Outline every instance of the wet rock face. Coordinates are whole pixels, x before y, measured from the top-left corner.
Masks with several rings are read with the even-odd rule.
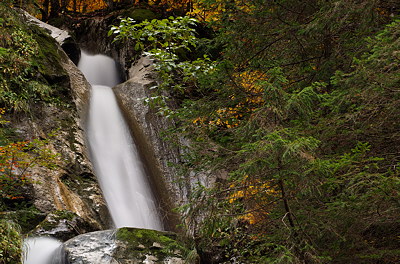
[[[121,228],[119,229],[94,232],[78,236],[64,243],[63,248],[69,264],[82,264],[115,263],[123,264],[142,263],[170,263],[168,264],[198,263],[198,258],[196,254],[190,251],[186,244],[180,240],[176,234],[172,233],[144,229],[130,228]]]
[[[162,218],[166,220],[167,230],[173,230],[177,221],[175,216],[170,213],[174,207],[180,206],[182,201],[187,195],[186,186],[177,182],[177,170],[169,164],[172,163],[179,163],[180,157],[179,149],[163,139],[162,132],[172,125],[169,120],[158,115],[156,110],[151,108],[144,102],[144,98],[151,96],[151,87],[157,85],[152,70],[152,61],[146,57],[142,57],[129,72],[130,79],[123,83],[113,88],[119,104],[131,130],[139,151],[145,163],[150,179],[151,186],[153,187],[154,193],[158,194],[159,202],[166,213]]]

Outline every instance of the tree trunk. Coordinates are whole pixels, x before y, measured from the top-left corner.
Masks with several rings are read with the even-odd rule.
[[[289,223],[289,224],[293,229],[295,226],[293,219],[292,213],[290,209],[286,193],[285,189],[284,182],[283,180],[279,180],[279,185],[281,190],[281,194],[284,205],[284,206],[286,213],[285,215],[287,216]]]

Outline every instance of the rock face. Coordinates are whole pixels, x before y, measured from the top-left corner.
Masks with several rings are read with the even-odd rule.
[[[175,163],[179,162],[179,149],[172,146],[162,139],[162,131],[171,125],[168,120],[156,114],[154,110],[145,105],[143,99],[150,95],[150,88],[157,84],[154,80],[152,70],[152,62],[146,57],[142,57],[136,65],[136,66],[130,69],[129,74],[130,79],[123,83],[113,88],[122,110],[133,133],[133,137],[137,143],[139,151],[145,160],[146,168],[149,172],[151,184],[155,190],[153,192],[159,195],[159,200],[166,212],[170,212],[172,208],[179,204],[181,199],[186,196],[185,187],[174,184],[177,174],[174,168],[167,165],[171,162]],[[170,225],[168,229],[172,230],[175,221],[174,216],[167,213],[164,217]],[[177,203],[170,202],[175,200]]]
[[[198,263],[198,258],[196,253],[188,248],[188,246],[173,233],[143,229],[131,228],[119,228],[121,229],[111,230],[99,231],[78,236],[64,243],[63,250],[66,256],[67,263],[72,264],[109,264],[118,263],[122,264],[141,263],[164,263],[169,264]]]
[[[55,39],[60,45],[66,53],[71,60],[76,64],[79,62],[80,56],[80,49],[78,45],[68,32],[55,27],[41,21],[23,10],[19,10],[26,18],[29,22],[33,23],[46,30],[51,34],[51,37]]]
[[[41,33],[42,45],[47,45],[54,56],[48,66],[45,75],[46,79],[53,84],[65,88],[65,98],[70,98],[68,103],[59,106],[49,105],[44,105],[35,110],[35,118],[24,116],[12,122],[15,129],[24,138],[45,138],[49,139],[48,147],[61,158],[57,162],[57,169],[53,170],[43,167],[33,167],[29,172],[34,182],[34,206],[42,212],[48,213],[58,210],[67,210],[74,213],[86,222],[92,229],[104,229],[110,226],[108,211],[93,171],[90,161],[84,133],[85,121],[89,96],[90,86],[82,74],[64,52],[60,45],[45,33]],[[58,39],[62,44],[68,34],[59,29],[49,26],[41,22],[37,24],[54,36],[64,36]],[[49,133],[54,135],[49,137]]]
[[[113,88],[117,98],[135,138],[138,143],[139,150],[142,154],[149,171],[152,176],[152,185],[156,188],[155,193],[160,194],[160,198],[163,202],[164,208],[175,208],[184,205],[188,200],[191,190],[199,183],[205,186],[210,186],[215,181],[215,177],[208,177],[203,173],[198,174],[190,173],[187,175],[180,176],[176,168],[170,164],[179,164],[184,153],[182,147],[186,146],[190,143],[181,138],[176,138],[175,144],[164,139],[163,135],[167,129],[174,126],[173,121],[157,113],[157,111],[146,104],[144,99],[152,96],[152,92],[151,88],[157,84],[152,60],[147,57],[141,57],[138,62],[131,67],[128,74],[129,79],[125,82]],[[170,216],[172,224],[175,216]]]

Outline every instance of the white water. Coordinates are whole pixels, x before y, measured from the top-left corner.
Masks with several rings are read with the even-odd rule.
[[[111,87],[119,83],[118,72],[115,63],[111,58],[103,55],[89,55],[83,52],[78,66],[92,86],[87,132],[91,153],[93,165],[114,223],[116,227],[132,227],[162,230],[162,223],[156,208],[156,204],[144,172],[143,166],[140,160],[137,149],[132,139],[127,125],[118,106],[115,96]]]
[[[34,238],[28,238],[24,240],[24,255],[25,255],[23,263],[26,264],[51,264],[55,253],[62,244],[61,242],[55,239],[47,237],[36,237]]]

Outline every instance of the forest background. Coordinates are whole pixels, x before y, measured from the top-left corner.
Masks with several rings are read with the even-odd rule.
[[[330,1],[263,0],[123,1],[44,0],[40,1],[4,1],[10,5],[22,7],[44,20],[59,25],[63,16],[88,16],[105,15],[118,9],[134,6],[151,10],[165,19],[137,23],[126,19],[109,30],[118,42],[133,38],[138,52],[146,52],[156,58],[156,68],[162,81],[147,102],[177,124],[167,132],[168,140],[174,140],[177,136],[189,138],[193,143],[186,152],[184,164],[177,164],[182,176],[189,171],[222,175],[211,189],[201,185],[191,193],[190,203],[180,209],[187,223],[197,224],[200,215],[203,220],[199,226],[187,226],[196,231],[195,238],[198,252],[205,263],[232,263],[236,261],[249,263],[400,263],[399,180],[400,134],[400,36],[399,5],[396,0]],[[5,111],[13,113],[29,112],[30,103],[55,103],[46,85],[29,86],[35,75],[21,69],[29,64],[36,48],[29,40],[29,33],[13,33],[8,34],[14,41],[7,41],[5,33],[1,37],[2,89],[0,103]],[[9,181],[12,170],[8,170],[9,177],[2,176],[2,196],[3,200],[18,198],[18,191],[26,179],[19,176],[17,185]],[[8,136],[7,125],[2,124],[2,158],[7,147],[33,148]],[[3,158],[1,165],[6,171],[11,161]],[[1,17],[0,26],[7,28],[7,19]],[[27,42],[25,46],[15,42],[17,37]],[[56,158],[42,154],[43,160],[48,161]]]

